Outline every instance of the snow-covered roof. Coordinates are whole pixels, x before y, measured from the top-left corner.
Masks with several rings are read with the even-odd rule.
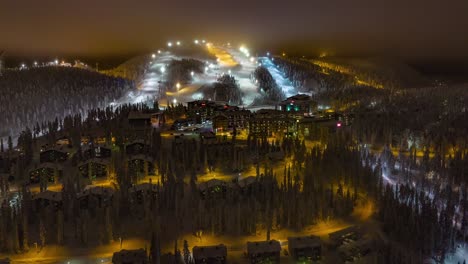
[[[140,184],[135,185],[131,187],[130,188],[130,192],[146,191],[150,190],[154,192],[158,191],[157,190],[157,186],[156,184],[148,183],[142,183]]]
[[[257,180],[258,179],[254,176],[247,176],[249,177],[242,178],[238,183],[239,187],[244,188],[256,182]]]
[[[220,245],[206,246],[195,246],[192,251],[193,253],[193,257],[196,259],[220,258],[226,258],[227,254],[227,249],[225,245],[223,244],[218,244]]]
[[[124,249],[118,252],[114,252],[112,259],[112,263],[133,263],[137,264],[144,263],[148,263],[147,258],[146,252],[144,249],[140,249],[128,250]]]
[[[135,139],[137,140],[133,140],[133,141],[128,143],[127,145],[126,143],[126,146],[130,146],[134,144],[141,144],[145,145],[146,144],[145,140],[141,139]]]
[[[34,195],[33,196],[33,200],[43,199],[46,200],[58,202],[62,200],[62,192],[56,192],[48,190],[41,192]]]
[[[281,245],[279,241],[275,240],[271,240],[269,241],[248,242],[247,243],[247,250],[249,255],[259,254],[268,253],[273,253],[280,252],[281,250]]]
[[[110,165],[110,160],[106,158],[92,158],[83,162],[78,165],[79,167],[90,163],[94,163],[103,165],[107,166]]]
[[[138,154],[134,155],[130,155],[128,158],[128,160],[142,160],[153,163],[153,159],[149,156],[142,154]]]
[[[276,160],[280,160],[284,159],[285,156],[284,152],[280,151],[276,151],[278,152],[272,152],[267,154],[267,156],[269,159]]]
[[[288,245],[289,249],[296,249],[309,248],[316,247],[321,245],[321,241],[319,237],[311,235],[310,236],[292,237],[288,237]]]
[[[226,182],[221,180],[216,179],[213,179],[206,181],[199,184],[198,186],[199,190],[204,191],[204,190],[218,186],[226,186]]]
[[[201,137],[205,139],[215,139],[216,137],[215,133],[214,133],[210,131],[208,132],[204,132],[200,133]]]
[[[113,195],[115,191],[112,187],[102,186],[97,186],[89,185],[85,187],[84,190],[79,193],[78,193],[77,197],[80,198],[89,195],[93,195],[102,196],[104,195],[111,196]]]

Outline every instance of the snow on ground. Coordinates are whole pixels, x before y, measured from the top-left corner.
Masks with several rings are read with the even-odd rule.
[[[161,106],[165,106],[169,102],[185,103],[192,100],[202,99],[202,94],[198,91],[201,86],[215,82],[221,74],[232,74],[238,81],[241,89],[245,96],[243,100],[245,108],[251,104],[253,100],[258,94],[257,86],[253,83],[250,77],[256,66],[256,62],[252,62],[241,53],[227,47],[210,44],[206,47],[210,53],[217,57],[216,61],[205,61],[206,65],[204,74],[194,74],[191,83],[181,86],[178,90],[174,89],[170,92],[163,94],[159,94],[159,89],[160,83],[164,81],[169,63],[173,60],[179,60],[185,58],[176,55],[177,50],[164,51],[157,54],[150,64],[141,83],[136,91],[132,91],[112,105],[116,105],[130,103],[138,103],[147,102],[157,97]]]
[[[239,65],[241,66],[232,71],[232,75],[236,78],[239,83],[241,91],[244,95],[243,99],[243,103],[246,108],[251,105],[255,97],[259,96],[259,90],[256,84],[252,80],[251,76],[257,67],[257,63],[255,59],[252,60],[243,53],[235,49],[231,48],[227,48],[226,50]]]
[[[298,93],[297,92],[297,91],[290,80],[286,77],[285,76],[283,72],[282,72],[277,68],[269,57],[261,57],[259,60],[262,64],[270,73],[275,80],[277,84],[281,87],[286,97],[290,97]]]
[[[254,107],[250,106],[256,97],[260,95],[258,87],[251,77],[256,68],[261,64],[267,68],[277,83],[288,97],[296,94],[296,90],[292,84],[268,57],[262,57],[259,61],[255,58],[230,46],[223,46],[210,43],[199,48],[205,48],[218,59],[210,61],[200,59],[206,63],[205,73],[201,74],[194,74],[191,83],[182,86],[177,90],[169,91],[164,94],[160,94],[159,89],[160,83],[164,81],[169,63],[173,60],[179,60],[185,58],[177,55],[177,49],[175,48],[157,53],[150,63],[143,79],[139,85],[138,90],[130,92],[112,105],[116,105],[130,103],[136,103],[149,102],[158,97],[160,106],[165,106],[169,103],[186,103],[190,101],[201,99],[211,99],[209,98],[203,98],[202,93],[198,91],[203,85],[210,84],[216,81],[218,77],[224,74],[230,74],[234,76],[238,82],[243,95],[243,107],[250,109],[258,109],[258,106]],[[270,109],[273,106],[265,106]]]
[[[461,243],[457,245],[457,248],[455,252],[447,256],[444,261],[445,264],[454,264],[463,263],[463,261],[468,261],[468,245],[463,243]]]

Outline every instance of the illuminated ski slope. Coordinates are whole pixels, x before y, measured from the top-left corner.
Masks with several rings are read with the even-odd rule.
[[[279,70],[274,64],[272,60],[268,57],[262,57],[261,56],[260,61],[264,67],[268,70],[278,85],[283,91],[287,98],[294,95],[297,94],[297,90],[289,79],[285,77],[284,73]]]
[[[161,93],[160,86],[164,86],[168,66],[172,60],[179,60],[187,57],[182,57],[177,55],[177,47],[173,47],[163,51],[161,50],[153,54],[144,77],[137,90],[129,92],[126,96],[114,104],[152,102],[156,97],[162,107],[170,103],[184,103],[199,99],[213,99],[211,98],[204,98],[199,89],[204,85],[210,84],[216,81],[218,77],[224,74],[230,74],[235,77],[243,94],[243,107],[248,108],[252,107],[252,103],[256,97],[260,95],[257,84],[253,81],[252,74],[258,66],[262,65],[269,71],[276,82],[281,88],[287,97],[297,94],[297,89],[293,86],[291,81],[277,68],[269,57],[254,58],[244,46],[240,49],[227,45],[218,45],[209,43],[200,46],[201,49],[205,49],[217,59],[215,60],[200,60],[205,62],[206,66],[203,74],[193,74],[191,82],[187,84],[180,84],[180,88],[170,87],[168,92]]]
[[[165,106],[168,103],[184,103],[199,99],[212,99],[210,98],[203,98],[199,89],[204,85],[210,84],[216,81],[218,77],[224,74],[231,74],[236,78],[244,95],[242,106],[247,107],[252,103],[255,97],[259,95],[257,87],[250,77],[257,66],[256,60],[251,59],[235,49],[228,46],[216,45],[209,43],[205,45],[199,47],[205,48],[218,59],[214,60],[204,60],[206,65],[205,70],[203,74],[193,74],[190,84],[181,84],[177,90],[174,86],[169,92],[160,93],[160,86],[164,84],[167,72],[167,68],[172,60],[179,60],[188,57],[183,57],[177,56],[177,48],[173,48],[165,51],[159,51],[153,55],[144,77],[137,90],[129,92],[128,94],[118,101],[112,104],[115,105],[130,103],[136,103],[149,102],[157,98],[161,106]]]

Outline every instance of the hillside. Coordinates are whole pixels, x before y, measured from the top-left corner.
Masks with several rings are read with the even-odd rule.
[[[130,90],[134,88],[134,83],[128,80],[108,76],[91,71],[81,69],[65,67],[40,67],[27,70],[6,70],[0,78],[0,121],[0,137],[15,136],[27,126],[32,129],[37,124],[42,125],[46,122],[72,114],[84,114],[90,109],[98,107],[105,107],[110,103],[126,94]]]
[[[430,84],[430,80],[414,69],[406,64],[394,59],[376,57],[370,58],[356,58],[328,57],[310,61],[313,63],[327,69],[337,71],[344,74],[352,75],[363,83],[378,88],[389,88],[400,89],[424,87]]]

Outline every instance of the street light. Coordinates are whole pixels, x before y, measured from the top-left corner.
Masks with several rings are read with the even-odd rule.
[[[160,70],[162,74],[163,73],[165,72],[165,66],[161,66]]]
[[[156,52],[159,54],[162,52],[159,50]]]
[[[177,83],[176,86],[178,92],[181,86],[180,83]]]
[[[176,42],[177,46],[180,46],[182,44],[180,43],[182,42],[178,41]]]
[[[167,45],[168,47],[172,47],[172,42],[168,42]]]
[[[199,44],[199,42],[197,39],[195,40],[194,41],[195,44]]]
[[[35,60],[34,65],[35,66],[39,65],[38,64]]]
[[[192,77],[194,76],[194,72],[192,70],[191,73],[190,73]]]
[[[153,59],[157,57],[156,56],[153,52],[152,57]]]

